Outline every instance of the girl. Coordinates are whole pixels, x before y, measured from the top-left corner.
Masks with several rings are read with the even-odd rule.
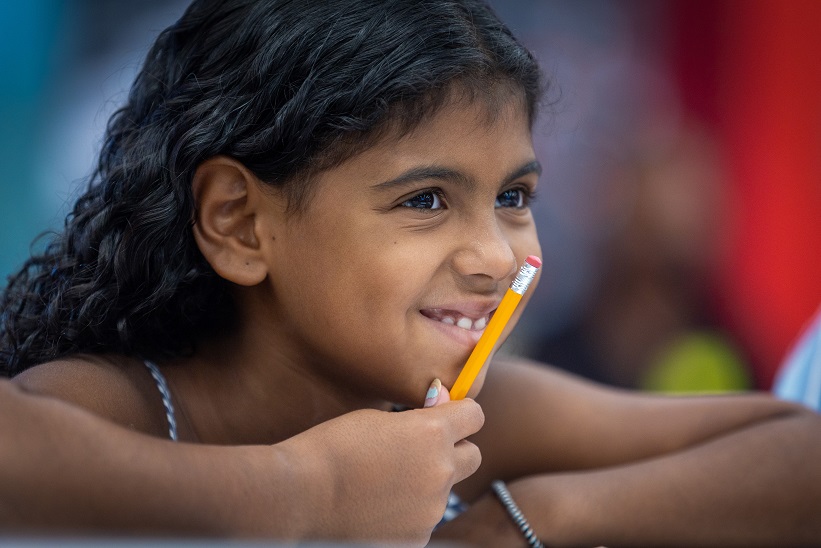
[[[112,118],[92,186],[77,202],[62,234],[12,279],[3,301],[2,353],[9,374],[25,389],[62,398],[129,427],[156,436],[212,444],[267,444],[279,442],[354,410],[423,406],[420,390],[432,382],[431,400],[448,397],[440,382],[450,387],[525,256],[541,254],[529,205],[541,171],[529,137],[541,88],[536,62],[479,0],[195,1],[180,20],[158,37],[124,107]],[[797,407],[760,396],[682,400],[633,395],[591,385],[540,365],[498,360],[477,381],[472,391],[488,419],[480,433],[456,445],[463,451],[482,450],[482,467],[454,489],[468,506],[434,535],[488,546],[549,545],[777,544],[811,542],[821,535],[813,510],[821,501],[820,480],[813,464],[821,455],[818,418]],[[337,498],[351,491],[344,476],[328,488]],[[414,481],[443,484],[441,467]],[[390,436],[375,431],[372,444],[383,445]],[[396,474],[404,474],[403,453],[396,453]],[[440,435],[424,442],[441,446]]]

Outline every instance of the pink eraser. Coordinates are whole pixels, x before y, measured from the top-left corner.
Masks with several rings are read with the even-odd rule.
[[[540,268],[542,264],[542,263],[541,259],[535,256],[531,255],[526,258],[525,262],[536,268]]]

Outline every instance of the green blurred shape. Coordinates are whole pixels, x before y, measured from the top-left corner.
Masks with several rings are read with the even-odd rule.
[[[643,390],[672,393],[714,393],[749,390],[752,386],[751,376],[743,359],[728,341],[716,333],[706,332],[691,332],[679,338],[662,351],[643,376],[639,385]]]

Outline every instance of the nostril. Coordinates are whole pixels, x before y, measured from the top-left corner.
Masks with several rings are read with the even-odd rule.
[[[518,270],[518,263],[512,250],[506,242],[502,245],[490,245],[486,242],[474,240],[472,245],[466,246],[453,255],[453,267],[455,271],[464,276],[472,276],[476,275],[487,277],[497,282],[508,282],[512,280]]]

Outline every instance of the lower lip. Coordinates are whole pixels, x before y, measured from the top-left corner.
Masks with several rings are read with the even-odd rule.
[[[428,317],[420,313],[421,316],[436,329],[460,345],[473,348],[479,340],[484,330],[467,330],[454,325],[446,324]]]

